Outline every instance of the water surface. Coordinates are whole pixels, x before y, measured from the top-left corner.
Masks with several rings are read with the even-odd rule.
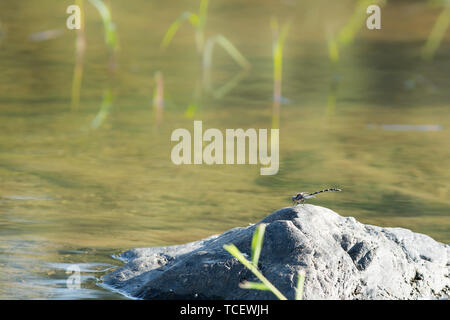
[[[87,42],[79,108],[70,107],[74,64],[75,33],[64,28],[66,1],[22,1],[0,3],[1,40],[0,48],[0,168],[0,299],[63,299],[122,298],[97,286],[97,280],[106,272],[121,263],[110,256],[130,248],[179,244],[256,222],[275,210],[290,205],[290,196],[300,191],[314,191],[327,187],[340,187],[344,192],[323,194],[313,202],[365,223],[408,228],[429,235],[442,242],[450,243],[450,132],[450,78],[450,60],[448,36],[431,62],[421,61],[420,50],[440,10],[415,1],[402,1],[383,8],[383,30],[374,32],[363,30],[353,44],[342,50],[339,65],[333,65],[328,58],[326,29],[334,30],[345,24],[353,10],[354,0],[331,5],[329,1],[263,1],[243,3],[239,1],[212,1],[206,35],[225,34],[250,62],[253,68],[245,73],[218,47],[215,52],[211,80],[212,92],[206,89],[191,27],[183,27],[165,52],[158,47],[166,29],[177,15],[186,10],[197,10],[198,1],[111,1],[113,18],[116,23],[120,40],[116,72],[108,71],[109,52],[104,43],[103,26],[95,9],[86,3],[86,32]],[[175,128],[186,128],[192,132],[194,119],[202,120],[204,128],[270,128],[272,124],[272,70],[270,18],[277,14],[282,22],[292,15],[293,26],[286,41],[283,80],[283,97],[280,112],[280,170],[276,176],[259,176],[259,166],[175,166],[170,160],[170,135]],[[152,102],[156,71],[163,73],[165,97],[162,120],[158,120]],[[81,289],[67,289],[67,267],[78,264],[81,271]],[[50,39],[39,41],[43,35],[30,37],[34,33],[59,29]],[[102,107],[102,102],[110,94],[110,108]]]

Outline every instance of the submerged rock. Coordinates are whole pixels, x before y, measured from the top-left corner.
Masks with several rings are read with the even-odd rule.
[[[351,217],[343,217],[326,208],[310,205],[285,208],[277,211],[258,222],[267,224],[259,265],[260,271],[289,299],[293,299],[298,270],[305,270],[304,299],[433,299],[448,298],[450,294],[450,245],[442,244],[425,235],[401,228],[384,228],[360,223]],[[270,291],[241,289],[238,284],[244,280],[257,281],[256,277],[223,248],[224,244],[234,243],[243,253],[250,255],[251,240],[256,225],[243,228],[234,228],[222,234],[186,244],[166,247],[132,249],[118,256],[127,264],[104,276],[102,285],[131,297],[145,299],[277,299]]]

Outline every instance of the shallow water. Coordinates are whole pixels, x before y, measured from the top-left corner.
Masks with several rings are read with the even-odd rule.
[[[419,2],[404,1],[383,7],[383,29],[379,31],[361,31],[354,43],[342,51],[339,66],[333,67],[328,58],[325,28],[343,26],[353,10],[353,0],[331,5],[329,1],[260,1],[256,4],[234,1],[214,1],[209,9],[207,36],[223,32],[253,65],[245,74],[219,47],[215,51],[212,74],[212,92],[206,89],[191,27],[181,29],[166,52],[160,51],[159,44],[167,27],[180,12],[197,9],[198,1],[165,2],[136,0],[130,2],[112,1],[112,15],[117,25],[120,42],[116,72],[108,72],[108,51],[104,45],[102,23],[92,6],[86,5],[87,46],[79,108],[71,108],[75,32],[64,29],[65,2],[24,0],[0,4],[0,227],[0,298],[53,299],[123,298],[98,287],[97,280],[111,268],[120,264],[112,255],[129,248],[177,244],[195,240],[236,227],[254,223],[278,208],[290,205],[290,196],[300,191],[312,191],[331,186],[342,188],[344,192],[324,194],[310,203],[328,207],[345,216],[353,216],[365,223],[408,228],[429,235],[442,242],[450,243],[450,142],[449,37],[444,41],[432,62],[420,60],[420,50],[439,11]],[[273,13],[282,18],[293,17],[293,25],[286,41],[280,119],[280,171],[274,176],[259,176],[259,166],[175,166],[170,160],[170,135],[175,128],[193,129],[193,120],[203,120],[203,128],[270,128],[272,124],[272,71],[270,17]],[[154,73],[162,71],[165,92],[162,121],[152,106]],[[81,289],[68,289],[66,268],[78,265],[81,273]],[[106,92],[111,92],[111,107],[100,109]],[[39,33],[60,28],[63,32]]]

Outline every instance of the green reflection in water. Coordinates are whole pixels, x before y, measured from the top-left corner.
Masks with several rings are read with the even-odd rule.
[[[85,6],[87,49],[83,60],[83,84],[78,108],[71,110],[74,33],[67,31],[57,38],[40,42],[25,41],[30,33],[60,27],[66,4],[58,2],[17,1],[0,4],[3,38],[0,53],[0,230],[1,298],[56,298],[69,296],[75,298],[111,297],[87,278],[84,287],[88,291],[67,293],[64,289],[65,274],[53,264],[90,263],[118,264],[109,255],[133,247],[167,245],[191,241],[257,221],[278,208],[290,205],[290,196],[299,191],[310,191],[331,186],[343,188],[343,193],[324,195],[313,202],[366,223],[409,228],[444,242],[450,242],[449,103],[450,99],[448,71],[450,66],[446,59],[435,59],[433,63],[421,62],[420,51],[428,35],[420,30],[433,28],[420,21],[432,21],[437,14],[423,4],[405,1],[383,9],[390,29],[376,34],[362,31],[352,45],[339,52],[339,85],[333,83],[336,70],[329,58],[327,38],[323,31],[324,18],[333,18],[334,25],[344,25],[355,5],[350,1],[342,6],[323,1],[281,5],[262,0],[258,6],[233,2],[213,1],[208,12],[208,27],[211,34],[223,33],[253,65],[251,70],[228,85],[242,70],[227,54],[217,49],[210,81],[219,90],[203,91],[201,62],[189,32],[180,30],[170,49],[161,54],[159,47],[167,27],[180,10],[172,4],[137,0],[130,2],[111,1],[121,40],[121,50],[114,78],[110,74],[102,22],[93,6]],[[283,53],[283,105],[280,109],[280,172],[274,176],[259,176],[259,166],[174,166],[170,160],[170,135],[175,128],[192,129],[194,119],[202,120],[205,128],[270,128],[272,124],[273,69],[269,20],[275,9],[278,17],[308,15],[308,19],[294,18]],[[164,75],[163,121],[156,121],[152,106],[156,71]],[[390,131],[382,124],[441,125],[437,131]],[[407,6],[420,6],[420,17],[401,17]],[[90,125],[100,110],[104,116],[93,131]],[[185,117],[187,106],[196,104],[194,118]],[[448,45],[443,41],[438,56],[448,56]],[[196,10],[198,2],[192,1],[189,10]],[[83,275],[99,277],[101,272]]]

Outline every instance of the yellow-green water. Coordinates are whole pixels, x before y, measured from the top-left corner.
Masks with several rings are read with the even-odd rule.
[[[65,9],[72,1],[23,1],[0,2],[0,298],[121,298],[96,286],[96,281],[107,268],[121,264],[110,256],[129,248],[177,244],[195,240],[257,221],[273,211],[290,204],[290,196],[300,191],[313,191],[327,187],[341,187],[344,192],[324,194],[310,203],[328,207],[345,216],[353,216],[364,223],[408,228],[447,243],[450,239],[450,92],[448,35],[431,63],[420,60],[420,50],[440,10],[415,1],[393,2],[382,9],[382,31],[363,30],[352,44],[340,52],[340,64],[336,67],[329,63],[326,30],[336,30],[347,22],[355,1],[263,1],[243,3],[239,1],[211,1],[206,31],[206,37],[219,33],[225,34],[253,65],[250,71],[240,74],[240,68],[219,48],[215,49],[211,85],[216,91],[230,81],[234,85],[222,98],[206,90],[192,28],[187,25],[180,30],[167,50],[161,52],[159,45],[168,26],[184,10],[197,10],[198,1],[110,1],[120,41],[116,72],[108,72],[109,53],[104,43],[103,26],[96,10],[86,1],[86,48],[79,108],[71,108],[71,91],[75,57],[75,31],[65,30]],[[259,176],[259,165],[175,166],[170,159],[172,131],[177,128],[193,129],[193,119],[202,120],[204,128],[270,128],[272,124],[272,70],[270,17],[277,14],[281,21],[292,18],[292,26],[284,47],[283,98],[280,114],[280,172],[274,176]],[[154,73],[161,70],[164,80],[165,104],[159,128],[153,106]],[[81,290],[67,290],[65,269],[72,264],[79,264],[83,276]],[[105,90],[113,95],[111,108],[97,129],[90,126],[101,108]],[[53,29],[63,29],[61,36],[45,41],[30,41],[30,34]],[[186,108],[195,101],[197,105],[193,117],[186,117]],[[392,131],[391,124],[412,125],[405,131]],[[436,125],[437,131],[420,131],[418,125]]]

